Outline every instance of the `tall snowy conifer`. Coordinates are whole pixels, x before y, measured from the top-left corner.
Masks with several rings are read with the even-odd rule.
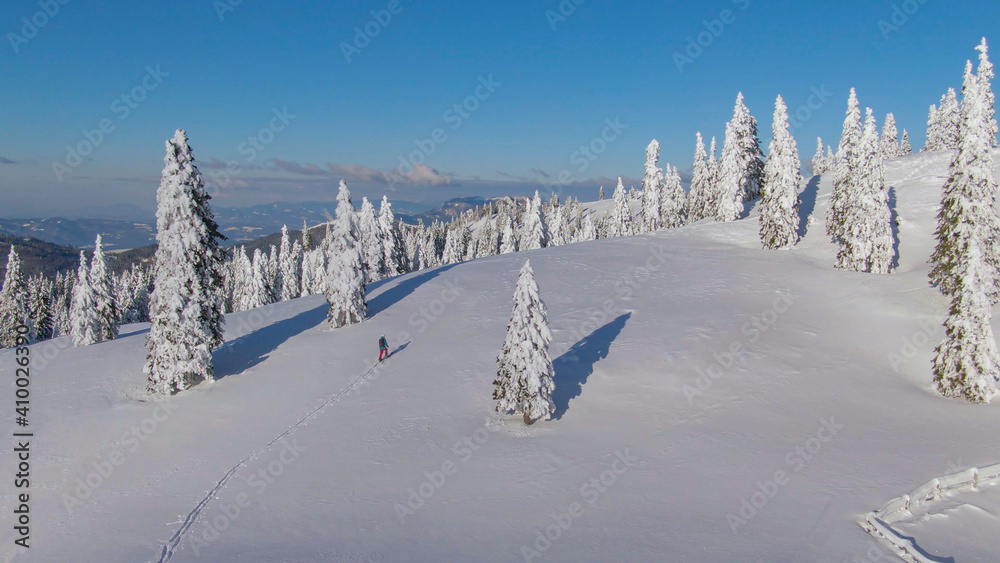
[[[862,133],[860,117],[860,111],[855,89],[851,88],[849,96],[847,109],[834,166],[834,185],[830,200],[826,225],[826,233],[837,243],[843,234],[844,224],[843,209],[850,194],[855,191],[855,187],[852,183],[858,178],[857,168],[863,165],[860,154]]]
[[[940,149],[947,149],[954,150],[958,148],[958,143],[960,116],[960,110],[955,90],[950,87],[947,92],[942,98],[939,106],[938,115],[938,122],[940,133]]]
[[[383,234],[373,206],[367,197],[363,197],[361,207],[358,214],[361,237],[361,248],[363,252],[363,260],[368,274],[367,281],[376,281],[384,278],[386,274],[383,244]]]
[[[98,322],[98,335],[99,341],[111,340],[117,337],[118,331],[118,314],[114,296],[113,280],[107,268],[101,235],[97,235],[89,278],[89,282],[93,292]]]
[[[81,251],[77,278],[73,286],[72,300],[70,310],[70,333],[74,346],[86,346],[100,341],[100,329],[96,311],[96,302],[92,288],[89,282],[89,269],[85,253]]]
[[[686,201],[686,195],[683,189],[680,176],[677,168],[667,164],[667,170],[663,180],[660,198],[660,215],[662,228],[675,228],[684,224],[686,219],[685,213]]]
[[[11,347],[16,345],[18,336],[21,335],[17,330],[18,325],[25,325],[28,329],[28,333],[23,335],[28,337],[29,341],[33,341],[35,336],[34,327],[28,302],[29,298],[28,289],[21,270],[19,257],[13,245],[10,248],[3,286],[0,290],[0,335],[0,347]]]
[[[731,221],[737,219],[744,209],[744,201],[755,199],[760,196],[760,186],[763,174],[763,158],[759,143],[756,121],[743,103],[743,95],[738,93],[732,119],[727,125],[719,167],[719,175],[713,203],[716,221]]]
[[[887,112],[881,134],[879,149],[881,158],[885,160],[897,157],[900,153],[899,145],[897,141],[898,132],[896,127],[894,115]]]
[[[787,108],[780,94],[776,99],[773,120],[773,137],[769,146],[768,157],[764,170],[764,179],[762,190],[760,225],[760,237],[764,248],[773,249],[788,247],[796,243],[799,218],[797,207],[799,182],[801,178],[800,165],[795,141],[789,130]]]
[[[383,238],[383,260],[386,277],[398,276],[409,271],[407,254],[403,237],[392,210],[392,206],[387,197],[383,196],[379,211],[379,223]]]
[[[653,232],[659,229],[661,224],[660,208],[661,204],[660,199],[661,186],[663,181],[663,172],[657,165],[659,158],[659,142],[654,138],[646,148],[645,155],[644,175],[642,181],[642,221],[641,228],[643,232]]]
[[[497,359],[498,372],[495,380],[493,397],[496,402],[496,412],[522,414],[526,425],[541,419],[548,420],[556,409],[551,398],[554,389],[554,371],[548,350],[552,336],[547,324],[547,313],[536,284],[530,262],[526,261],[520,272],[514,295],[514,304],[503,349]]]
[[[172,394],[188,388],[200,379],[214,380],[211,352],[222,343],[223,305],[222,287],[224,254],[219,244],[224,238],[219,231],[209,204],[210,198],[194,159],[184,131],[179,128],[166,143],[165,165],[157,195],[157,249],[154,260],[154,289],[150,299],[151,328],[147,336],[148,355],[145,370],[148,380],[147,388],[151,393]]]
[[[981,44],[975,48],[979,53],[979,64],[977,70],[977,78],[981,91],[980,93],[983,105],[983,113],[988,116],[988,128],[987,132],[989,136],[990,146],[994,148],[997,147],[997,138],[998,126],[994,115],[995,109],[995,97],[993,92],[991,83],[994,76],[994,71],[993,66],[988,57],[988,46],[985,38],[982,38]]]
[[[707,154],[702,136],[699,131],[696,135],[696,144],[693,163],[693,170],[690,188],[685,205],[685,214],[689,222],[698,221],[706,217],[707,199],[711,189],[711,174],[707,160]]]
[[[542,210],[541,199],[537,189],[534,196],[530,201],[528,207],[525,211],[523,217],[521,234],[519,238],[519,250],[530,250],[542,248],[548,246],[549,240],[549,234]]]
[[[902,134],[899,150],[899,154],[903,156],[912,154],[912,148],[909,140],[909,136],[907,131],[904,127]]]
[[[621,179],[619,176],[617,186],[614,192],[614,206],[612,210],[611,215],[608,219],[608,237],[630,236],[635,234],[634,229],[632,215],[626,193]]]
[[[365,297],[365,276],[361,256],[357,218],[346,183],[341,179],[337,199],[336,218],[328,235],[328,270],[325,285],[325,294],[328,304],[327,319],[336,328],[361,322],[367,317],[367,303]]]

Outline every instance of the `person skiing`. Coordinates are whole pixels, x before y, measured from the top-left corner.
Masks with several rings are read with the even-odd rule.
[[[379,355],[378,360],[380,363],[384,359],[389,357],[389,351],[387,341],[384,335],[381,335],[379,341]]]

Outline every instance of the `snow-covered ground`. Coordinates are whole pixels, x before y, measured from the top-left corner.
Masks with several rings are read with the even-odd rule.
[[[949,154],[901,157],[886,166],[899,223],[899,272],[886,277],[834,270],[834,248],[823,234],[829,179],[804,187],[802,209],[816,217],[796,249],[761,251],[754,218],[727,224],[706,222],[671,231],[494,257],[402,276],[370,287],[368,322],[332,331],[325,325],[323,296],[312,296],[228,316],[226,345],[214,357],[220,380],[162,402],[143,395],[144,325],[124,326],[120,340],[54,352],[61,340],[33,346],[32,549],[16,561],[370,561],[872,561],[892,556],[857,525],[864,514],[938,475],[1000,461],[1000,409],[944,399],[930,390],[930,360],[948,302],[925,281],[934,220]],[[557,419],[530,426],[492,412],[491,385],[519,268],[530,257],[553,330]],[[1000,560],[997,491],[962,492],[961,509],[940,508],[902,528],[939,561]],[[4,478],[0,524],[10,538],[13,485]],[[382,332],[396,351],[388,363],[372,370]],[[12,382],[14,356],[0,353],[0,377]],[[6,428],[14,428],[13,407],[0,410]],[[14,464],[8,447],[0,456],[3,468]],[[3,404],[13,403],[13,384],[6,385]]]

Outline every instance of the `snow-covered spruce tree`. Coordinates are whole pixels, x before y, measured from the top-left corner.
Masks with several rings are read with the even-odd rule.
[[[459,263],[463,260],[461,248],[461,235],[458,229],[449,229],[447,233],[445,245],[442,257],[442,263],[446,265]]]
[[[855,186],[851,183],[857,180],[858,175],[857,168],[863,164],[860,154],[862,133],[859,107],[856,91],[852,88],[849,95],[846,114],[838,147],[834,171],[834,185],[830,200],[826,224],[826,233],[834,242],[838,242],[843,233],[844,225],[843,209],[850,194],[855,191]]]
[[[274,251],[274,256],[276,264],[276,282],[273,290],[275,294],[275,301],[281,301],[292,298],[296,295],[285,297],[285,276],[286,266],[285,261],[291,259],[291,242],[288,233],[287,225],[283,225],[281,231],[281,237],[276,251]],[[289,294],[295,293],[290,291]]]
[[[939,150],[943,149],[942,133],[940,121],[940,114],[937,106],[932,104],[929,108],[925,141],[925,144],[922,150],[925,152]]]
[[[824,154],[824,146],[821,138],[817,136],[817,149],[811,161],[812,174],[819,175],[824,173],[826,162]],[[766,167],[765,169],[765,177],[766,175]]]
[[[563,206],[553,207],[551,214],[551,219],[548,224],[549,236],[549,242],[548,246],[560,246],[566,244],[567,241],[565,237],[563,210]]]
[[[873,112],[867,107],[860,148],[860,165],[854,168],[856,177],[850,181],[851,191],[847,194],[842,211],[844,220],[837,259],[837,267],[854,271],[885,274],[891,270],[893,257],[893,239],[890,222],[891,214],[888,204],[888,195],[885,188],[883,163],[879,154],[878,133]]]
[[[744,209],[744,201],[756,199],[759,195],[763,172],[763,158],[759,143],[756,121],[743,103],[743,96],[740,92],[737,97],[732,119],[727,126],[719,168],[719,174],[714,204],[716,221],[729,221],[737,219]]]
[[[365,297],[365,280],[364,267],[362,263],[356,213],[351,202],[350,193],[345,182],[341,179],[337,200],[336,217],[332,229],[328,231],[328,271],[324,289],[328,307],[327,319],[336,328],[362,322],[367,315],[367,303]]]
[[[939,106],[938,115],[938,123],[940,134],[940,149],[948,149],[953,150],[957,149],[958,143],[958,133],[960,117],[960,110],[955,90],[950,87],[947,92],[942,98]]]
[[[112,340],[118,336],[118,313],[114,298],[113,281],[110,273],[107,268],[101,235],[96,235],[95,248],[91,264],[89,282],[93,292],[98,322],[98,341]]]
[[[663,178],[663,172],[657,165],[659,158],[659,142],[654,138],[646,148],[645,155],[644,175],[642,181],[642,213],[641,232],[653,232],[659,229],[661,225],[660,208],[660,195]]]
[[[969,62],[965,71],[959,147],[951,163],[948,179],[945,184],[935,232],[937,244],[931,258],[930,280],[946,295],[954,297],[959,288],[959,277],[964,259],[963,249],[974,243],[986,264],[985,273],[980,275],[981,287],[993,305],[1000,301],[1000,259],[997,254],[1000,249],[1000,220],[995,211],[997,183],[993,173],[991,146],[991,127],[988,103]]]
[[[525,211],[523,216],[521,233],[519,239],[519,250],[524,251],[548,247],[549,235],[542,211],[541,205],[541,199],[537,190],[534,196],[530,201],[528,207]]]
[[[897,141],[898,134],[893,113],[887,113],[884,122],[880,139],[879,151],[882,159],[887,160],[899,156],[900,152],[899,145]]]
[[[696,144],[694,156],[692,178],[689,192],[685,202],[685,214],[689,222],[696,222],[706,217],[706,199],[711,188],[711,179],[704,142],[700,132],[696,132]]]
[[[686,219],[685,213],[686,201],[686,195],[683,189],[680,176],[676,167],[668,165],[662,185],[662,190],[660,196],[660,214],[662,227],[667,229],[679,227],[685,223]]]
[[[620,176],[613,196],[614,202],[614,206],[608,219],[608,231],[606,236],[611,237],[630,236],[635,234],[634,229],[632,215],[626,193]]]
[[[266,275],[266,283],[270,294],[268,303],[272,303],[278,301],[281,291],[280,289],[282,284],[281,273],[279,259],[279,251],[276,245],[271,244],[268,252],[264,254]]]
[[[165,165],[157,195],[157,247],[153,277],[154,290],[150,298],[150,330],[147,336],[148,355],[145,369],[150,393],[173,394],[188,388],[200,379],[214,380],[211,352],[222,343],[222,283],[224,254],[220,246],[221,236],[209,205],[210,197],[205,188],[203,179],[196,166],[185,132],[179,128],[172,138],[166,141]]]
[[[235,312],[247,310],[246,304],[250,302],[251,280],[253,273],[252,265],[248,257],[244,246],[241,246],[234,251],[230,266],[230,275],[232,278],[232,289],[233,293],[230,299],[231,303],[231,310]]]
[[[298,240],[290,245],[291,241],[287,234],[287,227],[283,225],[282,230],[282,236],[279,254],[279,265],[282,283],[279,300],[287,300],[296,298],[301,295],[302,247]]]
[[[85,253],[81,250],[79,267],[73,289],[73,293],[70,311],[70,335],[74,346],[86,346],[100,341],[99,322],[96,312],[96,303],[93,291],[89,281],[89,269]]]
[[[360,210],[358,214],[361,237],[361,248],[363,252],[363,260],[368,276],[366,281],[376,281],[384,278],[386,273],[383,244],[384,236],[373,206],[367,197],[363,197]]]
[[[598,194],[598,201],[602,201],[605,199],[604,190],[603,186],[600,186]]]
[[[909,139],[908,132],[904,127],[902,134],[901,142],[899,149],[899,154],[903,156],[912,154],[912,148]]]
[[[501,243],[499,252],[502,254],[517,252],[517,240],[512,220],[508,214],[503,214],[503,226],[501,234]]]
[[[13,245],[12,245],[9,252],[3,286],[0,290],[0,341],[0,347],[11,347],[16,345],[18,336],[22,335],[16,330],[19,325],[25,325],[28,329],[28,333],[23,335],[28,337],[29,341],[34,341],[35,332],[28,303],[29,298],[27,285],[22,274],[19,257]]]
[[[498,372],[494,384],[494,397],[497,412],[522,414],[525,423],[529,425],[540,419],[548,420],[556,409],[551,398],[554,389],[554,371],[548,350],[552,336],[547,324],[547,313],[536,283],[530,261],[526,261],[520,272],[514,295],[514,305],[502,351],[497,360]]]
[[[975,48],[979,53],[979,64],[977,70],[977,78],[979,85],[983,106],[983,112],[988,116],[988,133],[990,137],[991,147],[998,147],[997,138],[998,126],[995,116],[995,97],[993,92],[991,83],[994,76],[994,71],[993,66],[988,57],[988,46],[985,38],[982,38],[981,44]]]
[[[582,218],[581,226],[576,235],[575,242],[582,242],[596,240],[598,237],[597,229],[591,216],[588,214]]]
[[[383,261],[386,277],[398,276],[409,271],[408,259],[403,236],[394,215],[391,204],[388,200],[387,196],[383,196],[379,211],[379,223],[383,238]]]
[[[36,335],[36,339],[40,341],[49,339],[53,337],[55,330],[53,309],[52,284],[40,274],[28,280],[28,304],[29,312]]]
[[[247,310],[270,304],[275,302],[271,276],[269,270],[269,257],[258,248],[253,253],[252,264],[251,300],[248,304]]]
[[[799,158],[795,141],[789,130],[787,108],[780,94],[776,100],[772,126],[773,136],[768,152],[768,157],[764,170],[764,179],[762,190],[760,224],[760,236],[763,247],[769,249],[787,248],[796,242],[799,223],[799,217],[797,208],[799,183],[801,178]]]

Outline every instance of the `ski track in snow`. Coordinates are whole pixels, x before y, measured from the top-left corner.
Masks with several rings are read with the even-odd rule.
[[[196,521],[200,514],[241,468],[284,438],[290,435],[307,421],[331,404],[337,402],[352,391],[372,374],[377,364],[376,364],[366,370],[366,371],[347,387],[326,399],[321,404],[298,420],[286,430],[241,460],[227,471],[184,518],[180,526],[168,540],[163,544],[160,556],[156,563],[167,563],[172,557],[176,548],[180,545],[182,538]]]

